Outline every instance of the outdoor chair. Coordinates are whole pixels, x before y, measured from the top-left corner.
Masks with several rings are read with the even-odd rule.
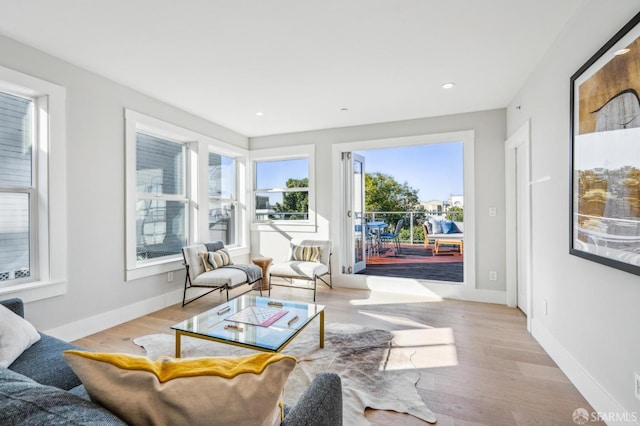
[[[394,255],[397,255],[400,251],[399,234],[401,230],[403,223],[403,219],[399,219],[396,225],[393,233],[382,233],[380,236],[382,243],[386,243],[391,242],[394,244]]]
[[[330,240],[292,240],[287,258],[284,262],[275,263],[271,266],[269,280],[269,296],[272,286],[294,287],[304,289],[313,290],[313,299],[315,303],[316,297],[317,279],[319,279],[332,289],[331,256],[332,245]],[[312,281],[313,287],[306,285],[296,285],[293,280]],[[272,277],[278,277],[289,281],[289,284],[273,283]],[[325,274],[329,276],[329,282],[322,278]]]

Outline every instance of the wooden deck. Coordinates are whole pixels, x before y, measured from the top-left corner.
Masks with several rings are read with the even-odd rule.
[[[368,256],[366,260],[366,269],[358,274],[385,276],[454,282],[463,282],[463,265],[464,257],[453,247],[441,247],[438,255],[433,255],[433,246],[426,248],[421,244],[401,244],[400,250],[397,254],[391,245],[381,248],[379,255]]]

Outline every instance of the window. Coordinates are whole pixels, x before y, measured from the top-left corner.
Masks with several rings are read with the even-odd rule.
[[[256,196],[256,220],[261,221],[275,220],[296,221],[309,221],[309,172],[308,159],[289,159],[287,160],[261,161],[256,162]]]
[[[186,192],[186,148],[184,144],[164,138],[152,136],[139,131],[136,136],[136,260],[141,261],[180,254],[183,246],[187,245],[188,215],[187,209],[188,203]]]
[[[185,246],[221,239],[232,251],[232,255],[249,253],[247,241],[248,237],[245,191],[239,191],[237,186],[245,184],[247,151],[193,131],[126,109],[126,279],[131,280],[176,270],[183,269],[181,249]]]
[[[34,171],[35,156],[33,152],[34,140],[34,100],[8,93],[0,92],[0,162],[0,283],[14,280],[31,281],[37,274],[34,265],[34,253],[35,247],[33,239],[35,233],[36,213],[35,203],[37,199]]]
[[[236,244],[237,238],[237,215],[236,208],[237,202],[236,195],[237,191],[236,184],[236,159],[209,151],[208,160],[208,219],[209,241],[214,241],[219,240],[224,242],[225,246],[232,246]]]
[[[252,152],[253,162],[253,200],[254,204],[253,215],[256,229],[268,231],[273,223],[280,223],[279,230],[289,225],[296,226],[298,231],[308,231],[298,227],[311,224],[310,232],[315,231],[316,216],[315,207],[314,178],[314,145],[306,145],[256,151]]]
[[[65,128],[65,89],[59,86],[0,66],[0,297],[19,297],[28,302],[66,293],[66,241]]]

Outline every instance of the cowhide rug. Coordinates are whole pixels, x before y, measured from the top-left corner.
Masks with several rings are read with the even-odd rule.
[[[394,352],[393,332],[371,329],[352,324],[327,323],[325,327],[325,348],[319,349],[319,339],[318,320],[314,321],[284,349],[283,353],[297,357],[298,363],[285,385],[284,404],[293,405],[319,371],[331,371],[340,375],[343,387],[343,412],[345,425],[370,425],[364,415],[365,408],[388,410],[409,414],[431,423],[435,423],[436,417],[422,400],[415,388],[420,376],[406,351]],[[182,357],[234,356],[257,353],[248,349],[182,336]],[[148,358],[155,359],[162,356],[175,356],[175,336],[166,334],[155,334],[135,338],[134,343],[145,348]]]

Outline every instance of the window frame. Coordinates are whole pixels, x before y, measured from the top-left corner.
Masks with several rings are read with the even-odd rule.
[[[126,187],[125,196],[126,221],[125,226],[126,242],[125,257],[125,280],[129,281],[141,278],[184,269],[182,254],[161,257],[140,262],[136,258],[136,208],[135,203],[137,198],[136,181],[136,134],[139,130],[150,135],[186,144],[187,148],[185,176],[186,193],[188,201],[187,212],[187,245],[208,241],[208,152],[236,158],[236,175],[235,190],[238,201],[237,216],[236,244],[228,247],[232,256],[248,254],[248,226],[246,210],[245,178],[248,150],[236,146],[144,114],[128,109],[124,109],[125,123],[125,183]]]
[[[31,188],[27,191],[30,195],[29,229],[30,233],[30,277],[11,280],[0,286],[0,297],[20,297],[25,303],[61,295],[67,293],[67,261],[66,173],[66,90],[61,86],[0,66],[0,91],[33,100],[32,180]],[[24,193],[25,186],[13,191],[4,187],[3,192]]]
[[[207,196],[206,200],[207,204],[207,214],[206,218],[207,226],[207,233],[208,235],[211,229],[208,229],[209,223],[208,217],[209,203],[213,200],[217,201],[221,203],[227,202],[234,205],[234,220],[235,226],[233,230],[233,244],[225,244],[225,247],[230,248],[241,247],[241,237],[242,233],[240,231],[241,226],[239,210],[239,194],[242,192],[238,185],[239,175],[238,171],[239,167],[239,161],[237,155],[233,155],[226,152],[224,153],[220,152],[220,148],[215,146],[212,144],[208,144],[207,156],[207,173],[206,188]],[[218,155],[222,157],[230,158],[234,160],[234,170],[233,168],[234,186],[233,197],[229,198],[217,197],[212,197],[209,193],[209,178],[208,173],[209,161],[209,157],[211,154]]]
[[[191,188],[190,175],[191,165],[189,152],[190,146],[193,142],[188,140],[176,140],[165,134],[150,129],[143,125],[136,128],[136,151],[137,149],[137,135],[140,133],[160,140],[178,145],[181,148],[183,157],[182,162],[182,168],[184,192],[179,194],[159,193],[146,193],[137,191],[137,175],[136,178],[136,191],[135,206],[140,200],[149,201],[180,202],[184,203],[185,209],[184,228],[187,240],[187,245],[190,245],[190,236],[194,235],[191,231],[192,216],[190,203],[191,197]],[[136,248],[136,267],[144,267],[148,265],[153,265],[164,258],[170,260],[179,254],[141,260],[137,259],[138,254]],[[136,175],[137,173],[137,153],[136,155]],[[137,228],[136,230],[136,241],[137,239]]]
[[[282,231],[317,232],[317,214],[315,204],[316,200],[315,181],[315,145],[306,145],[292,146],[251,151],[251,180],[252,184],[251,189],[251,230],[260,231]],[[308,220],[256,220],[256,194],[263,191],[267,188],[257,188],[257,163],[263,162],[276,161],[295,160],[297,159],[306,159],[308,162],[308,177],[309,181],[307,189],[308,191]],[[302,188],[288,189],[282,188],[282,193],[306,191]]]

